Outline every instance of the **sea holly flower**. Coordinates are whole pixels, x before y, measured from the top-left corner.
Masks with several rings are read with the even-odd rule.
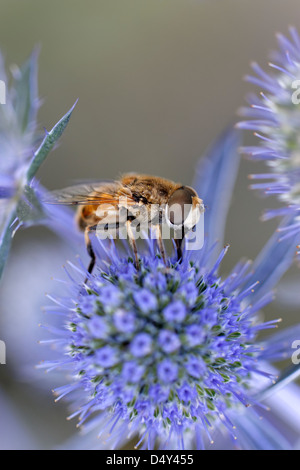
[[[42,363],[41,368],[65,368],[72,377],[71,383],[55,390],[58,400],[68,395],[72,403],[72,417],[78,417],[80,425],[95,426],[103,443],[115,448],[121,446],[126,438],[136,436],[136,446],[151,449],[158,447],[174,449],[203,448],[206,441],[211,442],[219,427],[241,446],[246,439],[239,440],[239,436],[246,433],[250,442],[251,432],[263,432],[263,427],[257,417],[257,410],[266,406],[258,400],[258,391],[276,382],[276,373],[270,372],[270,363],[284,358],[287,351],[287,337],[274,343],[259,339],[260,330],[277,328],[279,320],[263,322],[258,314],[273,298],[272,289],[293,260],[294,249],[289,240],[278,243],[278,233],[274,235],[253,264],[252,271],[248,262],[240,262],[226,278],[222,277],[218,270],[228,249],[227,245],[215,256],[216,246],[209,242],[221,239],[229,202],[228,192],[232,192],[238,162],[237,149],[239,141],[235,132],[228,132],[221,138],[199,165],[197,185],[201,188],[203,199],[212,202],[207,211],[209,233],[202,251],[185,250],[180,264],[170,255],[165,265],[153,240],[148,240],[147,248],[140,256],[140,270],[133,266],[131,252],[120,252],[114,243],[96,242],[97,266],[93,275],[89,275],[84,264],[72,265],[68,273],[69,281],[65,296],[55,300],[66,325],[58,331],[57,348],[60,355],[57,361]],[[265,445],[269,448],[286,448],[289,444],[279,431],[274,432],[274,436],[265,435]],[[268,429],[273,427],[266,417]],[[226,197],[220,197],[221,192],[226,192]]]
[[[6,87],[6,103],[0,106],[0,277],[1,277],[10,248],[13,235],[19,227],[42,223],[49,224],[55,230],[66,233],[67,224],[73,225],[71,212],[65,209],[59,209],[43,205],[42,201],[45,196],[45,190],[35,179],[36,173],[63,132],[71,116],[74,106],[70,110],[53,128],[50,132],[45,131],[45,136],[42,138],[37,125],[37,114],[40,102],[38,97],[37,84],[37,51],[35,50],[29,59],[20,69],[14,68],[11,87]],[[0,78],[7,82],[3,61],[0,53]]]
[[[265,220],[275,216],[291,214],[295,217],[294,223],[287,228],[282,228],[282,238],[292,236],[298,232],[298,242],[300,242],[300,144],[299,136],[300,128],[300,37],[295,28],[290,27],[290,39],[281,34],[277,35],[279,48],[272,56],[272,61],[269,65],[273,71],[268,74],[257,64],[253,62],[252,67],[255,75],[245,77],[248,81],[260,88],[260,95],[250,94],[248,98],[249,107],[242,108],[240,112],[247,120],[239,123],[237,127],[254,131],[260,142],[256,145],[242,147],[242,151],[253,160],[260,160],[265,162],[268,168],[266,173],[250,175],[250,179],[258,181],[250,186],[251,188],[262,192],[266,195],[275,195],[284,205],[283,207],[266,211],[263,217]]]

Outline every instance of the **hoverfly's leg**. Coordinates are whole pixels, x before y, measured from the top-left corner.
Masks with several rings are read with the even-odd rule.
[[[132,221],[131,220],[127,220],[126,223],[126,227],[129,240],[131,247],[134,253],[135,259],[135,266],[138,271],[140,268],[140,264],[139,262],[137,248],[135,239],[131,226]]]
[[[177,254],[177,261],[180,262],[182,261],[182,245],[183,239],[175,239],[175,242]]]
[[[166,259],[166,254],[165,247],[163,242],[161,230],[161,226],[159,224],[154,226],[155,234],[156,232],[157,241],[162,258],[163,258],[164,264],[167,264]]]
[[[94,226],[87,226],[85,230],[85,235],[84,233],[87,251],[91,259],[90,262],[88,269],[88,273],[91,274],[94,268],[96,260],[96,256],[94,252],[90,238],[90,232],[93,230]],[[87,280],[86,278],[86,280],[85,283]]]
[[[185,233],[184,230],[184,228],[182,228],[181,234],[181,238],[175,238],[175,242],[177,253],[177,261],[180,262],[182,261],[183,254],[182,251],[182,245]]]

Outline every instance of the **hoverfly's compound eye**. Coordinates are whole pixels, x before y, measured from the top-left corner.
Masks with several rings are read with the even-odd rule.
[[[187,187],[183,187],[174,191],[174,192],[169,199],[168,204],[166,210],[166,215],[167,221],[171,224],[175,226],[182,226],[189,215],[192,208],[193,197],[197,197],[196,192],[191,188]]]

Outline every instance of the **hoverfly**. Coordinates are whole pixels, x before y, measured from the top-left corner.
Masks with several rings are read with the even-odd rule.
[[[194,228],[201,214],[204,210],[203,202],[193,188],[159,177],[137,174],[125,174],[120,180],[108,182],[96,182],[90,185],[78,185],[59,191],[52,192],[53,199],[49,203],[79,206],[76,216],[79,229],[84,231],[87,250],[91,259],[88,272],[92,273],[96,260],[89,234],[101,227],[107,231],[126,228],[129,241],[134,253],[136,269],[139,268],[138,253],[134,234],[132,228],[132,224],[148,222],[154,229],[162,258],[166,263],[166,255],[161,232],[162,224],[168,224],[178,236],[174,239],[176,247],[178,260],[182,259],[182,242],[185,234]]]

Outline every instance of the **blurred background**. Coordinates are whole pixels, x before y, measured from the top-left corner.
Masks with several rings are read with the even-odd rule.
[[[51,0],[0,0],[0,46],[7,65],[20,64],[27,58],[35,45],[40,45],[39,78],[40,95],[44,102],[39,114],[40,126],[50,129],[79,97],[79,101],[59,147],[51,155],[39,173],[40,181],[51,190],[69,185],[75,180],[87,178],[112,179],[127,171],[133,171],[158,175],[191,184],[198,159],[222,130],[237,121],[237,109],[245,103],[244,95],[254,88],[243,81],[243,76],[250,71],[250,62],[254,60],[266,67],[270,51],[276,48],[276,32],[287,34],[289,24],[300,28],[299,0],[84,0]],[[57,289],[52,277],[63,277],[61,266],[69,255],[70,259],[75,256],[63,243],[44,229],[32,229],[17,234],[0,291],[0,338],[7,344],[7,366],[0,366],[0,448],[52,448],[60,445],[74,434],[76,421],[66,422],[67,410],[65,404],[54,404],[51,390],[56,384],[54,378],[34,369],[34,364],[48,357],[48,351],[36,342],[44,335],[37,325],[44,321],[41,306],[49,303],[43,294]],[[247,174],[261,171],[263,166],[242,160],[226,231],[226,241],[232,246],[223,266],[223,272],[227,271],[242,257],[254,258],[276,227],[276,221],[262,223],[258,221],[263,209],[277,204],[271,199],[263,200],[248,190]],[[298,321],[299,297],[291,296],[291,287],[299,283],[299,270],[295,267],[286,275],[278,289],[279,299],[265,310],[267,318],[283,317],[285,326]],[[244,142],[251,142],[251,137],[247,134]]]

